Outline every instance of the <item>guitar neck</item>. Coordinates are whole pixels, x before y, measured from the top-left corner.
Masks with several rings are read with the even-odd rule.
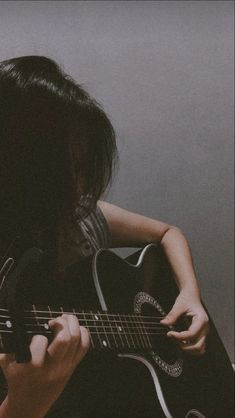
[[[103,312],[93,312],[77,311],[75,308],[68,311],[61,307],[59,309],[49,306],[42,306],[38,307],[33,304],[29,309],[25,310],[23,315],[24,325],[24,331],[30,337],[37,334],[46,335],[50,340],[52,337],[52,332],[48,324],[49,320],[55,318],[64,313],[68,314],[72,314],[76,316],[80,325],[88,329],[90,334],[91,348],[96,349],[107,349],[120,351],[122,350],[129,351],[137,350],[148,351],[153,348],[151,338],[152,335],[166,335],[166,328],[160,324],[161,317],[153,316],[143,316],[139,314],[122,314]],[[11,341],[14,330],[14,324],[7,309],[0,309],[0,351],[5,353],[6,345],[8,353],[11,348]]]

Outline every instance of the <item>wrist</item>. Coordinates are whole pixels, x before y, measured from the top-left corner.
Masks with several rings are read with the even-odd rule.
[[[28,417],[35,418],[43,418],[43,415],[32,415],[32,414],[29,410],[25,410],[24,406],[22,406],[20,400],[18,400],[18,406],[15,400],[15,402],[14,402],[7,396],[4,400],[0,407],[0,418],[24,418]]]
[[[41,405],[37,407],[36,408],[32,398],[31,402],[26,402],[22,399],[20,399],[17,397],[12,396],[8,394],[4,401],[3,402],[0,407],[0,418],[44,418],[49,408],[45,408],[45,405]]]
[[[188,298],[193,299],[200,301],[201,299],[200,291],[197,285],[188,284],[183,286],[179,289],[180,294],[181,294]]]

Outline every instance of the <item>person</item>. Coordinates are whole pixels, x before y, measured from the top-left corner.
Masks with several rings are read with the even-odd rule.
[[[160,243],[166,253],[179,289],[179,294],[171,310],[161,323],[169,326],[184,314],[192,318],[191,324],[187,330],[179,332],[169,331],[167,335],[177,341],[183,351],[195,355],[204,355],[209,327],[207,314],[203,308],[191,254],[186,238],[178,227],[124,209],[102,200],[103,194],[111,180],[117,157],[115,133],[111,123],[102,106],[68,75],[52,59],[42,56],[23,56],[0,62],[0,165],[1,169],[0,184],[0,254],[4,253],[7,246],[19,235],[23,240],[29,236],[51,254],[53,272],[58,279],[68,266],[92,254],[100,247],[142,246],[148,243]],[[53,340],[49,343],[46,337],[41,335],[34,336],[30,344],[31,360],[18,365],[13,354],[0,354],[0,363],[7,386],[7,393],[0,406],[0,418],[41,418],[45,416],[70,416],[67,412],[63,415],[50,413],[56,401],[65,390],[75,370],[79,371],[86,358],[90,343],[88,330],[81,326],[74,315],[64,314],[48,322],[53,332]]]

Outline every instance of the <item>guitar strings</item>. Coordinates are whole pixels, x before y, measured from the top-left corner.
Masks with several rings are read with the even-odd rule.
[[[86,316],[92,315],[94,316],[96,315],[101,317],[102,316],[110,317],[114,316],[115,317],[119,317],[117,316],[124,318],[130,316],[128,317],[135,318],[150,318],[150,319],[154,318],[158,319],[162,319],[166,316],[162,315],[158,316],[152,315],[143,315],[134,313],[134,314],[130,313],[124,314],[113,313],[115,314],[109,313],[103,313],[98,311],[96,312],[86,312],[84,311],[78,312],[74,310],[72,311],[64,311],[63,312],[62,307],[60,311],[54,311],[50,309],[46,310],[37,310],[39,309],[31,310],[24,310],[24,313],[31,313],[36,317],[40,317],[35,314],[40,313],[47,314],[49,313],[50,315],[53,314],[60,316],[62,315],[60,314],[72,314],[77,316],[81,315]],[[9,309],[0,308],[0,312],[1,310],[8,313],[9,313]],[[0,318],[4,316],[0,315]],[[10,317],[10,315],[7,316]],[[51,316],[50,319],[52,319]]]
[[[125,329],[125,328],[129,329],[129,326],[137,328],[144,327],[144,329],[165,329],[165,327],[160,325],[161,326],[157,326],[160,324],[154,322],[150,323],[150,327],[148,322],[144,323],[145,322],[137,323],[131,322],[127,322],[124,324],[122,323],[123,326],[120,328]],[[81,325],[83,326],[84,325],[90,328],[94,327],[97,328],[97,327],[102,328],[109,328],[113,329],[113,326],[108,323],[107,325],[103,324],[99,325],[100,324],[90,324],[92,325],[85,323],[88,321],[82,321]],[[24,323],[24,326],[39,327],[44,327],[45,329],[45,322],[41,323]],[[118,321],[113,321],[113,324],[120,327],[120,324],[117,324]],[[0,322],[0,325],[6,325],[6,322]],[[41,318],[46,320],[49,318]]]
[[[153,322],[149,327],[149,323],[136,323],[130,322],[126,324],[122,324],[121,328],[119,324],[115,323],[115,327],[109,324],[108,325],[102,324],[90,324],[84,323],[81,325],[87,326],[90,331],[93,332],[93,329],[102,334],[110,333],[120,335],[130,335],[135,334],[140,335],[140,330],[142,336],[146,335],[150,335],[153,333],[149,331],[154,331],[154,334],[165,334],[169,331],[165,327],[157,325],[159,324]],[[29,324],[27,323],[23,325],[26,327],[34,327],[35,329],[35,334],[38,329],[43,330],[43,334],[46,330],[45,323],[40,324]],[[11,332],[11,330],[0,330],[0,332],[5,332],[3,331]],[[0,325],[6,325],[6,323],[0,323]],[[136,334],[136,330],[138,331]],[[44,318],[47,319],[49,318]]]
[[[28,320],[47,321],[54,319],[52,315],[61,315],[62,313],[73,314],[77,316],[82,325],[87,326],[92,335],[98,335],[98,338],[102,334],[108,337],[107,335],[118,336],[123,344],[122,338],[127,338],[129,335],[133,341],[131,342],[135,345],[133,337],[140,339],[139,343],[147,345],[145,339],[154,335],[165,335],[169,331],[163,326],[161,326],[160,322],[155,320],[164,318],[164,316],[150,316],[138,314],[117,314],[85,312],[86,311],[76,312],[74,308],[72,312],[65,312],[62,307],[60,311],[54,311],[49,308],[50,316],[38,316],[37,313],[46,314],[48,315],[48,310],[39,310],[34,307],[36,309],[23,311],[33,315],[23,318]],[[43,334],[52,334],[51,330],[46,331],[45,322],[44,323],[28,324],[24,324],[25,326],[30,327],[43,328]],[[0,315],[0,319],[4,317],[6,321],[5,323],[0,323],[0,325],[6,325],[7,319],[10,319],[10,315]],[[31,331],[26,330],[26,333],[33,334],[37,334],[37,330]],[[0,311],[6,313],[10,312],[6,309],[0,307]],[[12,330],[0,330],[0,332],[12,333]],[[128,346],[130,342],[127,340]],[[112,326],[113,323],[116,329]],[[89,315],[91,319],[88,318]]]
[[[118,332],[112,333],[114,332],[102,332],[92,331],[92,335],[94,335],[94,334],[99,336],[102,334],[106,335],[106,334],[118,336],[124,338],[125,336],[134,335],[139,337],[140,338],[145,338],[149,336],[150,335],[164,335],[167,333],[165,332],[159,332],[145,333],[147,334],[142,333],[142,334],[135,332],[128,332],[122,333]],[[25,330],[27,334],[31,334],[38,335],[36,331],[28,330],[29,331]],[[1,333],[9,333],[13,334],[13,330],[0,330]],[[52,332],[47,330],[48,331],[44,330],[43,335],[47,334],[50,335],[51,335]]]
[[[99,325],[98,321],[100,320],[95,319],[90,319],[78,318],[80,322],[88,326],[90,326],[88,322],[91,322],[95,326],[106,327],[113,323],[119,326],[122,325],[122,327],[129,326],[127,325],[140,327],[141,326],[147,326],[147,328],[158,325],[165,330],[165,326],[161,325],[161,323],[157,321],[146,321],[140,320],[143,318],[138,317],[138,321],[134,321],[130,319],[129,320],[125,319],[125,321],[124,321],[120,319],[105,320],[101,320],[100,319],[101,325]],[[49,317],[26,317],[23,319],[33,319],[45,321],[49,321],[53,318]],[[38,326],[44,326],[44,322],[40,324],[36,323],[25,324],[23,325]],[[0,324],[4,325],[8,319],[10,320],[10,316],[5,316],[4,319],[6,319],[5,323],[1,322]],[[108,325],[104,324],[108,322]]]

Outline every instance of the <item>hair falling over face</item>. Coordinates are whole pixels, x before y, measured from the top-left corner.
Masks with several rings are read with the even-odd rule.
[[[42,230],[57,225],[60,220],[71,220],[76,213],[76,208],[82,196],[89,196],[84,207],[84,213],[90,211],[105,190],[111,179],[114,165],[117,157],[116,148],[115,134],[112,124],[101,106],[86,91],[61,69],[57,63],[47,57],[39,56],[23,56],[0,62],[0,197],[1,201],[0,214],[0,233],[4,235],[14,235],[16,231],[25,232],[34,230]]]

